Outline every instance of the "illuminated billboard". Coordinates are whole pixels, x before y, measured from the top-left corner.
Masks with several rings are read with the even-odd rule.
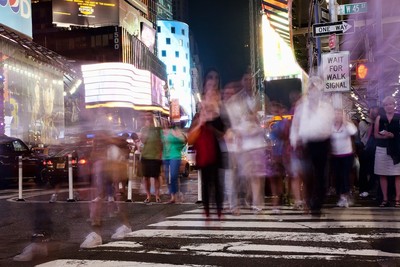
[[[164,94],[163,81],[159,78],[148,71],[139,69],[130,64],[124,63],[101,63],[99,64],[82,65],[82,72],[85,90],[85,98],[86,108],[111,107],[123,107],[137,109],[141,109],[147,105],[148,110],[155,109],[167,111],[167,102]]]
[[[292,43],[291,38],[292,40],[291,33],[291,17],[290,13],[292,1],[288,0],[262,0],[262,9],[267,16],[272,28],[281,36],[281,38],[291,45]]]
[[[141,22],[141,33],[140,40],[148,47],[151,52],[154,52],[154,48],[156,36],[156,30],[150,26],[143,22]]]
[[[286,43],[277,32],[273,28],[265,13],[262,17],[262,44],[263,54],[264,74],[266,79],[275,78],[279,78],[289,76],[298,76],[302,74],[302,70],[298,64],[293,53],[292,49],[287,42]]]
[[[32,15],[31,6],[31,0],[0,0],[0,24],[4,25],[31,38],[32,38],[32,24],[31,13]]]
[[[119,25],[119,0],[101,0],[97,1],[85,0],[86,1],[78,0],[52,0],[53,23],[60,25],[71,25],[88,26],[92,27],[96,26]]]

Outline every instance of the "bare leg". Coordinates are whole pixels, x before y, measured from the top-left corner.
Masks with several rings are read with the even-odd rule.
[[[397,202],[400,201],[400,176],[396,176],[395,178],[395,182],[396,196],[396,200]]]
[[[294,198],[295,202],[296,205],[300,204],[302,200],[301,197],[301,191],[300,187],[301,181],[298,177],[292,177],[291,180],[291,188],[292,194]]]
[[[154,177],[154,181],[155,193],[156,200],[160,198],[160,178],[158,177]]]
[[[149,201],[151,197],[150,188],[151,184],[150,177],[144,177],[144,182],[146,194],[148,196],[146,196]]]
[[[388,201],[387,190],[387,185],[388,187],[387,181],[387,177],[383,176],[380,176],[380,184],[383,197],[383,202]]]

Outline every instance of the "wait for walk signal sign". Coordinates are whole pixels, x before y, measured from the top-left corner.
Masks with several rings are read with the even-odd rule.
[[[322,67],[325,85],[324,90],[326,92],[341,92],[350,90],[350,81],[349,58],[349,51],[343,51],[335,53],[326,53],[322,54]]]
[[[344,20],[346,21],[330,22],[331,23],[315,24],[313,26],[313,35],[314,37],[318,37],[327,36],[333,34],[339,35],[343,34],[354,33],[355,29],[354,24],[354,20]]]

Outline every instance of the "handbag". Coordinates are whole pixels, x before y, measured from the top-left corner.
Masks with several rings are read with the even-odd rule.
[[[215,163],[217,162],[217,149],[216,147],[218,144],[213,132],[209,127],[204,125],[199,128],[199,132],[195,142],[193,144],[196,150],[196,165],[201,168]]]

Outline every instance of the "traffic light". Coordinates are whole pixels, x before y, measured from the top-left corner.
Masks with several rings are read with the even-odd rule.
[[[369,63],[357,63],[356,68],[356,79],[359,80],[370,80],[372,76],[372,64],[368,62]]]

